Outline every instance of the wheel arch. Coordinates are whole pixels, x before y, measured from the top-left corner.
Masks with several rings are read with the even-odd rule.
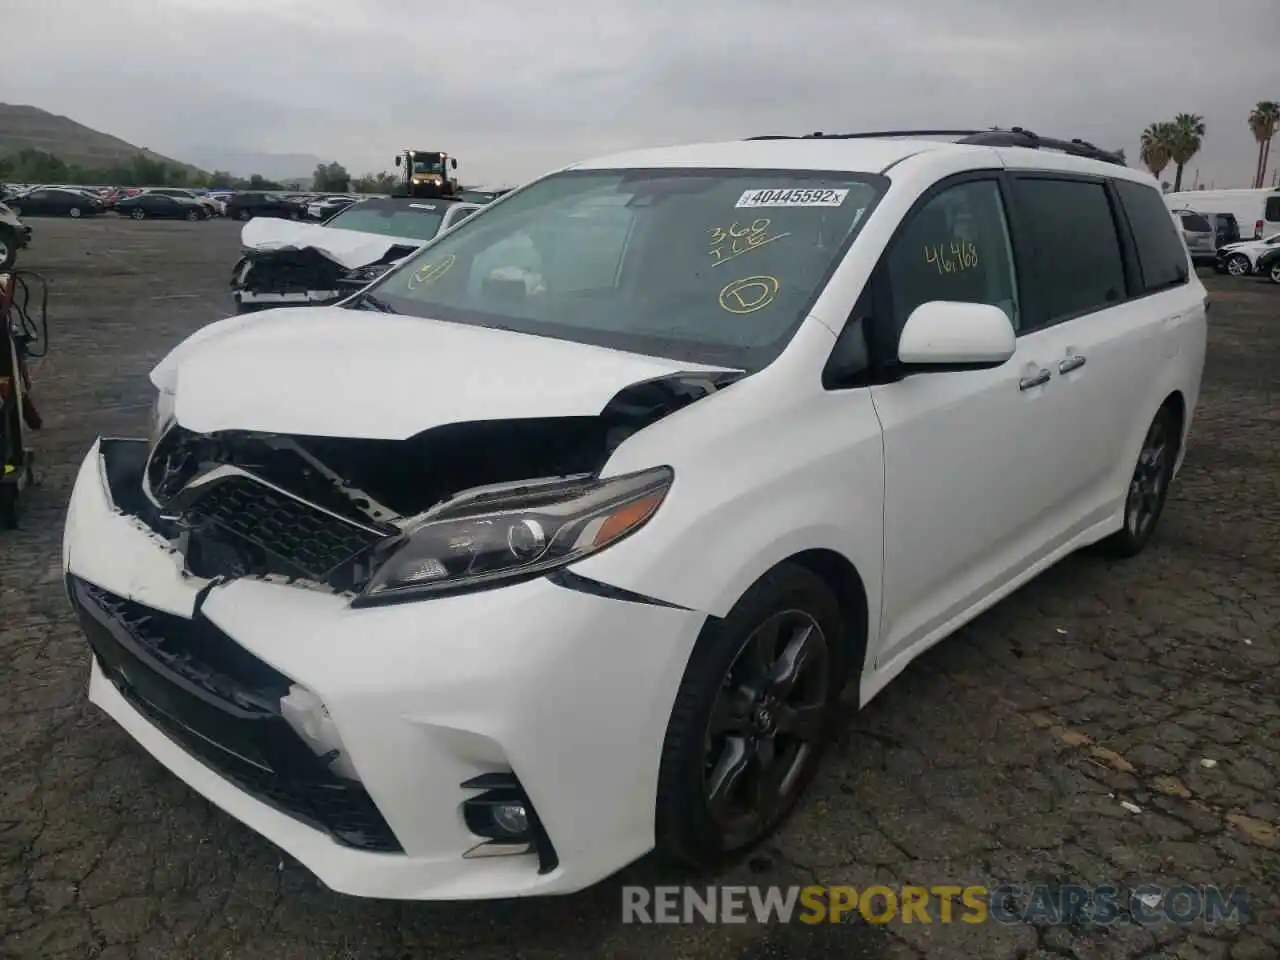
[[[791,555],[776,563],[764,575],[786,564],[793,564],[803,567],[821,579],[832,591],[840,607],[845,626],[844,647],[844,684],[860,679],[865,667],[868,638],[870,632],[868,595],[863,579],[855,565],[843,554],[828,548],[812,548]]]

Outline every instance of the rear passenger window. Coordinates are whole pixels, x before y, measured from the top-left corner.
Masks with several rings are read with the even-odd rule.
[[[901,331],[910,313],[922,303],[941,300],[992,304],[1004,310],[1016,330],[1019,325],[1019,313],[1010,242],[999,186],[993,179],[958,184],[940,192],[911,215],[888,255],[886,265],[892,296],[895,334]]]
[[[1267,198],[1264,212],[1264,216],[1267,221],[1280,221],[1280,195],[1274,195]]]
[[[1117,180],[1115,185],[1134,237],[1145,292],[1149,293],[1186,283],[1189,279],[1186,248],[1180,237],[1164,200],[1155,188],[1131,181]]]
[[[1017,189],[1029,242],[1035,257],[1039,292],[1047,312],[1042,321],[1050,324],[1120,302],[1126,297],[1125,275],[1120,243],[1106,190],[1101,183],[1081,181],[1026,178],[1018,181]]]

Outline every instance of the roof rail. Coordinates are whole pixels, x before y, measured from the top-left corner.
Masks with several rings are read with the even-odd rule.
[[[1122,165],[1126,165],[1120,154],[1107,151],[1079,138],[1068,141],[1042,137],[1022,127],[1013,127],[1008,130],[993,128],[986,130],[946,130],[934,129],[885,131],[827,134],[820,131],[799,136],[781,135],[768,135],[745,138],[750,141],[760,141],[802,139],[874,139],[925,137],[957,137],[957,143],[995,147],[1017,147],[1054,150],[1071,155]]]
[[[1032,132],[1020,127],[1014,127],[1009,130],[991,130],[966,136],[958,142],[962,143],[995,147],[1019,147],[1054,150],[1074,156],[1103,161],[1119,165],[1127,165],[1119,153],[1106,151],[1088,142],[1078,138],[1067,141],[1049,138],[1043,138]]]
[[[959,137],[978,134],[983,131],[969,130],[910,130],[863,132],[835,134],[827,134],[820,131],[799,136],[787,135],[767,135],[745,138],[749,141],[802,139],[866,139],[903,138],[933,136]]]

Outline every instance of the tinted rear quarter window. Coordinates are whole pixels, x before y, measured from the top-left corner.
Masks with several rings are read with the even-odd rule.
[[[1280,221],[1280,193],[1267,198],[1265,206],[1264,214],[1266,221]]]
[[[1194,232],[1208,233],[1213,230],[1207,219],[1199,214],[1193,213],[1182,213],[1180,215],[1184,229]]]
[[[1035,272],[1040,300],[1046,312],[1040,323],[1052,323],[1123,301],[1126,294],[1124,263],[1112,209],[1104,185],[1098,182],[1041,178],[1020,178],[1016,186],[1027,239],[1035,262]]]
[[[1145,291],[1153,292],[1188,282],[1189,278],[1186,249],[1180,238],[1164,200],[1154,187],[1131,181],[1116,180],[1116,189],[1132,232],[1137,249],[1140,270]]]

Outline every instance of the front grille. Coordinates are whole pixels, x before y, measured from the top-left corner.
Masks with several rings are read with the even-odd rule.
[[[205,618],[186,619],[157,611],[69,576],[69,591],[99,667],[128,701],[181,748],[240,789],[289,816],[322,831],[344,846],[375,852],[400,853],[404,850],[362,785],[338,776],[330,770],[331,757],[318,757],[294,731],[280,713],[279,697],[289,690],[292,681],[249,653]]]
[[[229,535],[235,541],[250,545],[260,552],[266,569],[284,567],[284,572],[327,583],[341,570],[361,558],[383,538],[382,534],[361,527],[247,477],[231,477],[210,485],[208,490],[183,513],[182,519],[196,537],[209,532],[220,539]],[[244,570],[225,572],[241,574],[264,565],[250,561]]]

